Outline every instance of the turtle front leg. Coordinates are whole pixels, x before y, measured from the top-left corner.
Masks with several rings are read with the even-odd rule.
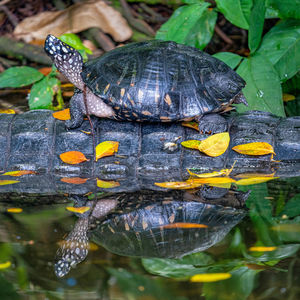
[[[74,94],[71,99],[70,102],[70,113],[71,119],[66,121],[66,127],[69,129],[80,127],[83,122],[84,118],[84,117],[86,113],[84,105],[84,98],[83,93],[80,89],[75,89]]]
[[[214,134],[228,131],[228,123],[225,118],[220,115],[216,113],[210,113],[208,114],[202,115],[195,118],[195,121],[198,122],[199,128],[200,133]]]

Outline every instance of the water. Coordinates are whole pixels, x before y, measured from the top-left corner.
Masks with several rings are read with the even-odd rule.
[[[222,200],[215,199],[203,204],[194,196],[193,201],[186,199],[192,194],[181,192],[177,194],[163,194],[148,192],[146,199],[137,210],[136,203],[141,201],[141,194],[137,192],[126,196],[121,194],[113,195],[103,194],[99,197],[112,201],[118,200],[122,205],[112,224],[108,216],[100,216],[96,213],[91,217],[92,206],[96,203],[96,199],[85,202],[81,199],[77,199],[77,206],[91,206],[90,211],[83,214],[69,212],[66,208],[73,205],[69,198],[63,195],[1,194],[0,245],[0,299],[208,299],[300,299],[300,290],[299,286],[300,270],[299,250],[300,246],[300,178],[277,179],[256,185],[240,186],[238,190],[245,192],[251,189],[251,193],[246,202],[247,208],[223,208],[214,204],[219,203],[238,206],[237,189],[232,186],[230,190],[220,189],[214,195],[220,194]],[[55,264],[59,259],[64,244],[65,251],[72,250],[71,254],[80,254],[72,260],[79,263],[62,277],[58,277],[55,271]],[[211,274],[222,273],[230,274],[231,278],[212,282],[190,282],[194,274]],[[74,228],[77,228],[77,241],[80,245],[84,244],[83,238],[84,233],[89,244],[88,254],[81,263],[82,256],[71,243],[74,239]],[[184,251],[191,252],[206,246],[214,244],[207,249],[178,258],[164,258],[163,256],[180,256]],[[21,213],[7,212],[7,208],[18,207],[23,209]],[[130,212],[129,219],[119,218],[121,210]],[[167,214],[168,224],[176,224],[173,228],[166,226],[162,218]],[[220,233],[228,228],[229,232],[219,240]],[[84,227],[85,220],[90,220],[88,229]],[[142,233],[147,230],[152,229],[145,238]],[[128,255],[146,255],[150,257],[132,257]],[[153,224],[161,218],[161,226]],[[152,252],[162,258],[151,257]],[[208,228],[201,228],[201,224],[207,224]],[[255,246],[265,247],[260,249],[250,248]],[[144,204],[147,210],[141,213]],[[164,209],[157,207],[160,202]],[[176,210],[173,204],[178,203]],[[174,199],[172,205],[170,197]],[[134,229],[139,232],[138,237]],[[133,235],[136,240],[132,242]]]

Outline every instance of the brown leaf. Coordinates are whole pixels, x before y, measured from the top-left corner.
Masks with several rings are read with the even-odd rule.
[[[78,164],[85,161],[89,161],[88,160],[82,152],[76,151],[67,151],[69,152],[65,152],[61,154],[60,155],[60,159],[64,162],[68,164]]]
[[[52,114],[54,118],[61,120],[69,120],[70,118],[70,110],[69,108],[67,109],[63,109],[65,110],[55,112]]]
[[[196,122],[182,122],[181,125],[186,127],[194,129],[198,131],[199,131],[199,124]]]
[[[202,141],[200,145],[199,146],[199,150],[207,155],[212,157],[216,157],[222,155],[227,149],[229,145],[230,139],[229,133],[228,132],[224,132],[222,133],[218,133],[213,135]]]
[[[110,156],[114,154],[114,153],[118,151],[119,142],[113,141],[104,141],[96,146],[96,161],[101,158],[106,156]]]
[[[7,176],[11,176],[15,177],[31,174],[36,174],[36,172],[35,171],[25,170],[20,170],[16,171],[12,171],[6,172],[0,175],[2,176],[6,175]]]
[[[62,182],[73,184],[84,184],[89,178],[72,177],[70,177],[72,178],[65,177],[60,179]]]
[[[238,145],[232,148],[235,151],[241,154],[250,155],[258,155],[275,154],[273,147],[268,143],[264,142],[252,142],[254,143],[249,143]]]
[[[82,3],[78,3],[71,6],[64,10],[54,11],[48,11],[40,13],[31,17],[26,18],[18,24],[14,31],[14,35],[28,42],[34,39],[45,39],[48,34],[50,33],[56,36],[59,36],[67,32],[77,33],[93,27],[99,27],[102,31],[111,35],[115,41],[124,41],[129,39],[132,35],[132,31],[127,22],[117,10],[107,4],[103,1],[87,1]]]

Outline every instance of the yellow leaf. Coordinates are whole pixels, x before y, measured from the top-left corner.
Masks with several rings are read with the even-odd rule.
[[[75,212],[81,214],[85,213],[86,211],[90,210],[90,207],[84,206],[82,207],[66,207],[67,210],[71,212]]]
[[[194,129],[198,131],[199,131],[199,124],[196,122],[182,122],[181,125],[187,127]]]
[[[69,120],[70,118],[70,112],[69,108],[67,109],[63,109],[65,110],[55,112],[52,114],[54,118],[61,120]]]
[[[20,170],[18,171],[11,171],[1,174],[2,176],[6,175],[8,176],[12,176],[16,177],[30,174],[36,174],[36,172],[35,171],[25,170]]]
[[[197,274],[191,277],[190,280],[192,282],[214,282],[224,280],[231,278],[232,275],[229,273],[205,273],[201,274]]]
[[[231,183],[235,182],[235,180],[229,177],[212,177],[208,178],[191,178],[187,181],[192,183],[195,185],[199,184],[199,186],[204,184],[207,185],[215,187],[229,188],[231,187]]]
[[[235,151],[241,154],[250,155],[259,155],[274,154],[276,155],[273,148],[269,143],[263,142],[253,142],[255,143],[250,143],[238,145],[232,148]]]
[[[284,93],[283,92],[283,97],[282,97],[284,102],[287,102],[295,100],[295,96],[290,94]]]
[[[14,184],[19,182],[21,181],[13,180],[0,180],[0,185],[5,185]]]
[[[97,186],[100,188],[112,188],[120,186],[120,183],[115,181],[104,181],[97,178]]]
[[[199,146],[201,143],[201,141],[199,140],[189,140],[181,142],[181,145],[187,148],[193,149],[197,149],[198,151]]]
[[[260,173],[243,173],[233,176],[236,178],[240,178],[244,179],[244,178],[248,179],[248,178],[265,177],[274,177],[275,173],[275,172],[273,173],[266,174]]]
[[[14,213],[20,213],[24,210],[21,208],[7,208],[7,212]]]
[[[209,137],[202,141],[198,148],[199,150],[207,155],[212,157],[216,157],[222,155],[227,149],[229,145],[230,139],[229,133],[228,132],[225,132],[221,133],[215,134]]]
[[[61,181],[66,183],[75,184],[84,184],[89,178],[72,177],[71,178],[65,177],[60,179],[62,180]]]
[[[88,135],[92,134],[91,133],[90,131],[79,130],[82,132]]]
[[[200,178],[206,178],[215,177],[223,175],[228,176],[232,171],[236,162],[237,161],[235,161],[232,166],[231,169],[221,169],[220,171],[216,171],[209,173],[205,173],[199,174],[191,172],[188,168],[187,170],[190,175],[199,177]]]
[[[16,112],[12,109],[0,109],[0,113],[7,114],[15,114]]]
[[[8,261],[4,263],[0,263],[0,269],[5,269],[10,267],[11,265],[11,263],[12,262]]]
[[[255,247],[251,247],[250,246],[249,251],[256,252],[269,252],[273,251],[277,249],[278,248],[274,246],[270,247],[258,246],[253,246]]]
[[[248,185],[257,184],[269,181],[274,179],[278,179],[280,177],[253,177],[251,178],[247,178],[236,181],[236,184],[239,185]]]
[[[84,161],[88,161],[84,154],[78,151],[67,151],[69,152],[65,152],[61,154],[60,155],[60,159],[64,162],[68,164],[76,164],[80,163]]]
[[[96,161],[101,158],[106,156],[110,156],[114,154],[114,153],[118,151],[119,142],[113,141],[104,141],[96,146]]]
[[[96,244],[92,242],[89,242],[89,243],[88,247],[89,251],[97,251],[99,248],[100,247]]]
[[[160,187],[172,189],[189,189],[196,188],[202,185],[201,183],[194,183],[190,181],[185,181],[181,182],[169,182],[155,183],[155,185]]]
[[[207,228],[208,226],[203,224],[193,223],[187,223],[180,222],[176,223],[168,224],[160,226],[160,227],[164,229],[179,228],[187,229],[192,228]]]

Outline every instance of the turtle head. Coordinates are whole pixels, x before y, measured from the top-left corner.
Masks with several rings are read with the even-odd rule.
[[[81,55],[78,51],[67,44],[63,42],[54,36],[49,34],[46,39],[44,48],[46,53],[51,59],[59,71],[67,77],[69,81],[73,83],[78,89],[83,89],[84,84],[80,74],[81,74],[83,64],[83,60]]]

